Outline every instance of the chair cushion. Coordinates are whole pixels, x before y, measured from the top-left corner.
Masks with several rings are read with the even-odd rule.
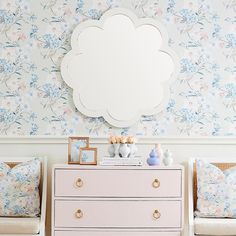
[[[39,217],[33,218],[24,218],[6,217],[0,217],[0,234],[37,234],[39,233],[40,225],[40,219]]]
[[[194,233],[197,235],[206,235],[211,236],[209,235],[219,236],[217,235],[231,236],[236,235],[236,219],[228,218],[200,218],[196,217],[194,220]]]
[[[21,163],[12,168],[11,168],[4,162],[0,163],[0,216],[4,216],[7,217],[11,216],[16,217],[21,216],[34,217],[38,217],[40,213],[40,199],[39,194],[40,172],[40,159],[34,159],[27,162]]]

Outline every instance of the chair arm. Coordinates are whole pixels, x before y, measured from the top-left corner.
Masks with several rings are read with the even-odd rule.
[[[42,190],[41,205],[41,209],[40,226],[40,236],[44,236],[45,234],[46,215],[46,210],[47,192],[47,158],[45,157],[41,159],[43,164],[43,185]]]
[[[194,236],[194,204],[193,187],[193,166],[195,159],[192,158],[189,162],[188,169],[188,208],[189,212],[188,212],[189,230],[189,236]]]

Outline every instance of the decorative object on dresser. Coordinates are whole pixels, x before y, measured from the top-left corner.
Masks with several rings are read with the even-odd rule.
[[[128,136],[127,138],[127,142],[130,149],[130,152],[129,157],[135,157],[136,153],[137,155],[138,149],[136,145],[137,139],[133,136]]]
[[[115,158],[106,157],[102,158],[102,159],[99,164],[102,166],[142,166],[143,164],[142,158],[141,157],[125,158]]]
[[[182,166],[178,165],[170,167],[116,167],[94,166],[83,166],[59,165],[53,166],[52,187],[52,236],[74,236],[78,235],[83,236],[180,236],[183,224],[183,185],[184,170]]]
[[[89,146],[89,137],[69,137],[68,140],[68,164],[79,164],[80,149],[83,148],[88,148]]]
[[[108,151],[109,155],[108,157],[106,156],[100,161],[100,165],[113,166],[140,166],[143,164],[142,159],[141,157],[136,156],[138,150],[136,144],[136,138],[133,136],[110,136],[109,140],[109,144]]]
[[[160,161],[163,157],[163,152],[162,145],[159,143],[155,145],[155,149],[157,150],[158,155],[160,159]]]
[[[153,148],[149,154],[149,157],[147,159],[147,164],[151,166],[160,165],[161,163],[160,155],[156,147],[154,148]]]
[[[136,140],[136,138],[132,136],[111,136],[109,139],[109,143],[108,152],[110,157],[114,157],[131,158],[136,156],[138,150],[135,144]]]
[[[169,166],[173,164],[172,152],[168,149],[166,150],[165,151],[163,155],[164,156],[163,160],[163,164],[166,166]]]
[[[118,136],[111,136],[109,137],[109,141],[108,152],[110,157],[115,157],[119,156],[119,152],[118,152],[120,144],[120,137]]]
[[[80,152],[79,163],[81,165],[97,165],[97,148],[81,148]]]

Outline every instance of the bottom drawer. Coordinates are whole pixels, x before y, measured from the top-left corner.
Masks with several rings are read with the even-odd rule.
[[[159,200],[155,201],[156,200],[130,201],[126,200],[122,201],[118,200],[108,200],[104,201],[100,200],[74,200],[55,200],[55,220],[54,225],[59,228],[62,227],[70,228],[74,227],[81,228],[161,228],[167,230],[171,228],[178,228],[176,231],[182,227],[181,206],[181,201],[176,200],[164,201]]]
[[[145,232],[135,231],[101,231],[97,232],[93,231],[88,232],[84,231],[55,231],[55,232],[54,236],[180,236],[180,232],[151,232],[143,231]]]

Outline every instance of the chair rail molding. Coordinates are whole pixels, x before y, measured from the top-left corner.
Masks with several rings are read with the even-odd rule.
[[[139,146],[140,145],[160,143],[162,144],[183,145],[188,144],[195,145],[193,144],[200,145],[214,145],[218,144],[225,145],[232,145],[236,144],[236,137],[227,136],[207,137],[177,137],[171,136],[159,137],[137,136]],[[30,144],[34,143],[37,144],[68,144],[68,136],[0,136],[0,144],[15,144],[19,143]],[[90,143],[95,144],[108,144],[108,138],[103,136],[90,136]],[[89,136],[87,135],[77,135],[80,136]]]

